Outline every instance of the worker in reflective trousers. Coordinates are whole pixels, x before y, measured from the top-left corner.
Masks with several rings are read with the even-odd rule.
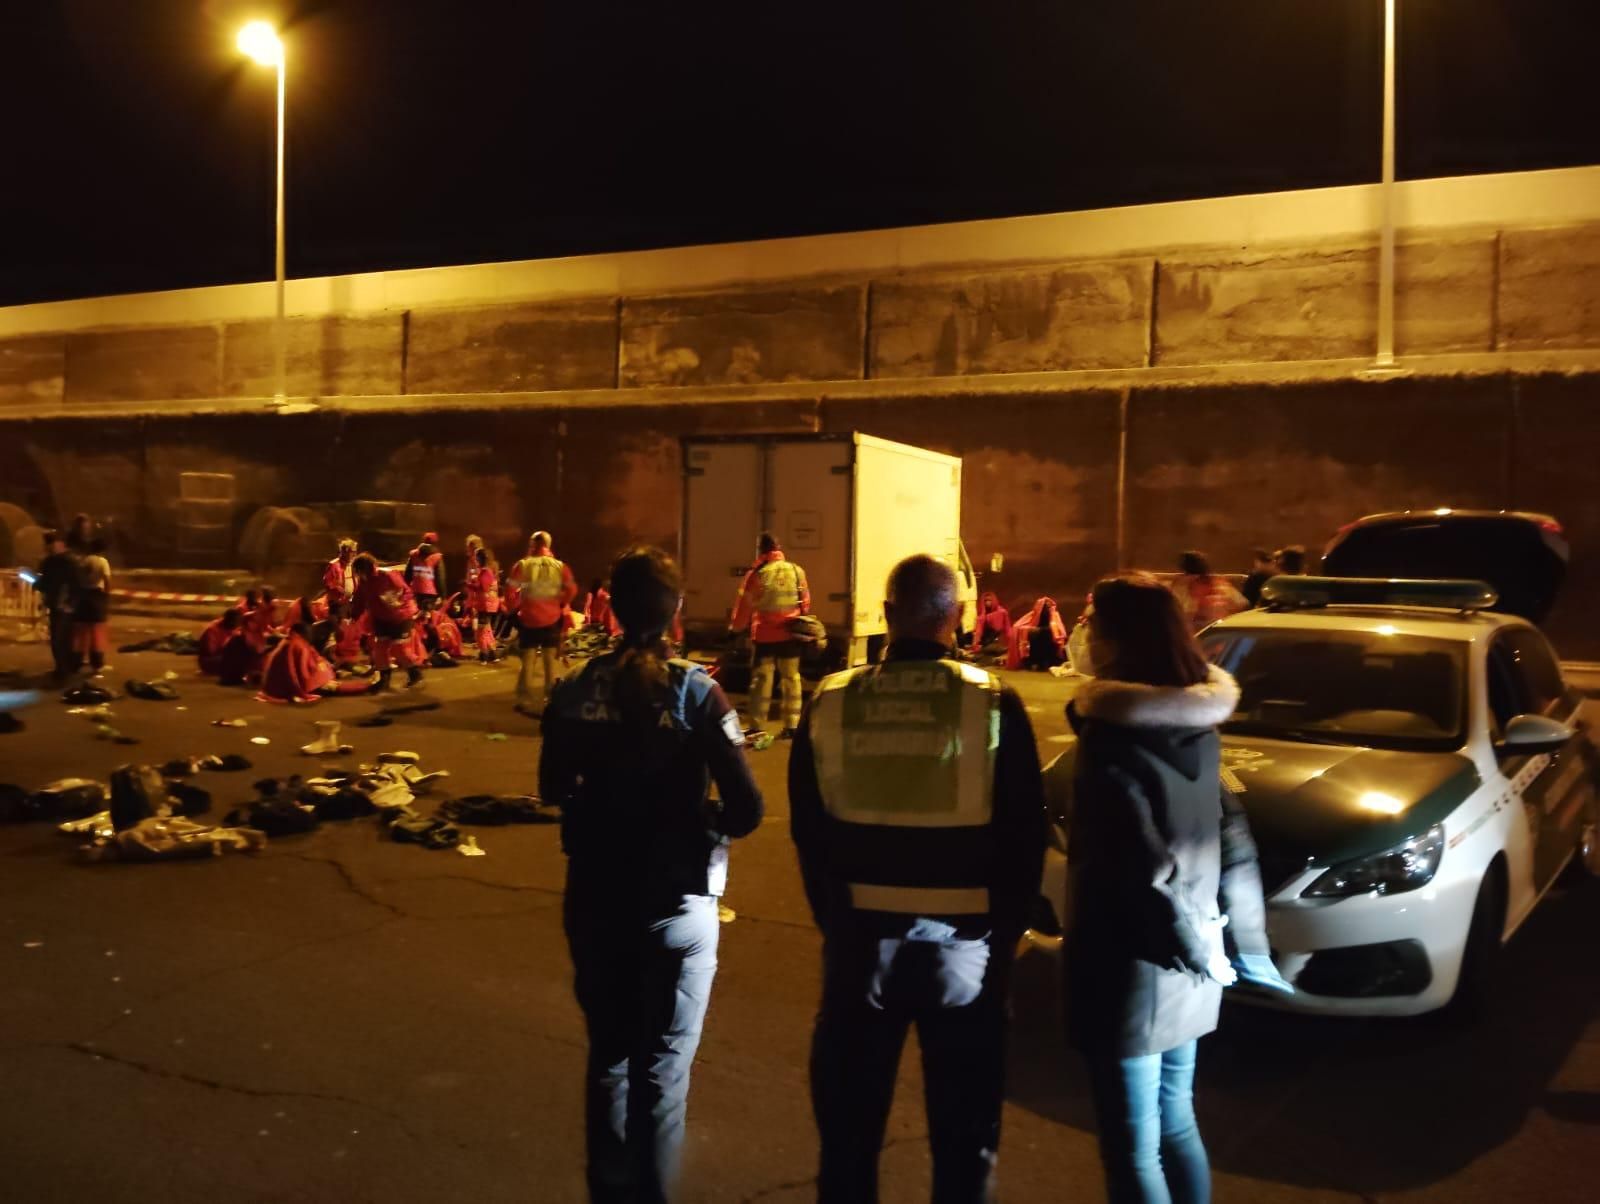
[[[709,674],[690,662],[673,658],[665,635],[681,603],[681,578],[673,561],[657,549],[643,548],[626,552],[612,567],[612,607],[622,629],[621,643],[557,684],[546,709],[539,779],[542,797],[561,807],[563,848],[568,858],[564,916],[579,1002],[590,1038],[586,1074],[587,1176],[592,1201],[645,1203],[673,1199],[684,1134],[690,1069],[699,1042],[717,962],[719,897],[726,883],[729,840],[752,833],[762,818],[763,802],[743,755],[743,733],[731,704]],[[721,802],[708,798],[713,780]]]
[[[566,611],[578,592],[576,581],[569,567],[553,555],[551,535],[544,531],[537,531],[530,537],[528,554],[513,567],[508,577],[508,592],[515,594],[521,664],[516,693],[516,709],[525,714],[537,714],[534,701],[536,669],[542,665],[544,695],[547,702],[556,677],[556,663],[564,636]]]
[[[791,738],[799,722],[802,708],[800,665],[801,642],[794,637],[789,626],[792,619],[810,612],[809,586],[803,568],[786,558],[774,536],[764,532],[758,539],[758,558],[743,580],[730,625],[734,632],[749,631],[754,648],[749,700],[749,717],[754,730],[764,729],[768,721],[775,671],[778,676],[782,702],[783,738]]]
[[[903,560],[890,574],[885,605],[890,641],[884,662],[830,676],[818,688],[795,741],[789,764],[791,826],[807,897],[823,938],[823,987],[811,1058],[812,1098],[821,1146],[818,1199],[826,1204],[878,1200],[877,1165],[906,1031],[915,1023],[922,1053],[935,1204],[992,1200],[1001,1116],[1008,973],[1040,883],[1047,831],[1037,746],[1021,699],[988,673],[954,659],[960,598],[955,573],[940,560],[920,555]]]

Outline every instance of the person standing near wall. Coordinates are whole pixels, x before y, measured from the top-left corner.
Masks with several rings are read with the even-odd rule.
[[[419,685],[424,678],[417,652],[417,642],[413,639],[418,608],[411,590],[399,571],[380,569],[371,554],[363,553],[355,558],[352,565],[356,583],[352,604],[353,617],[368,616],[373,636],[373,665],[380,675],[376,689],[383,691],[391,689],[392,672],[396,662],[407,670],[407,688]]]
[[[802,686],[800,674],[801,643],[790,630],[790,620],[810,612],[810,592],[805,572],[797,563],[787,560],[774,535],[764,532],[758,539],[758,558],[743,580],[729,627],[735,633],[749,631],[753,655],[749,702],[749,721],[756,732],[764,729],[768,721],[775,673],[779,680],[782,703],[783,739],[792,738],[802,715]]]
[[[1194,633],[1214,622],[1246,608],[1246,599],[1229,581],[1211,571],[1206,557],[1200,551],[1184,551],[1179,557],[1178,574],[1170,587]]]
[[[438,536],[436,532],[429,532],[424,535],[422,542],[409,553],[404,573],[406,582],[410,585],[420,611],[424,613],[432,611],[438,604],[445,591],[445,578],[443,555],[437,548]]]
[[[105,671],[105,654],[108,643],[111,569],[105,554],[105,541],[96,535],[88,540],[85,553],[78,562],[77,589],[73,605],[74,649],[80,664],[86,662],[97,677]]]
[[[960,590],[953,569],[933,556],[917,555],[898,563],[888,580],[884,607],[890,639],[884,662],[829,676],[819,687],[799,729],[789,761],[791,828],[807,898],[823,939],[823,989],[811,1056],[811,1090],[822,1148],[816,1198],[824,1204],[878,1199],[878,1162],[907,1028],[916,1024],[923,1057],[935,1202],[961,1204],[993,1200],[1004,1087],[1006,1012],[1010,963],[1038,893],[1047,838],[1043,787],[1034,735],[1020,697],[991,674],[956,658]]]
[[[717,901],[726,883],[729,841],[750,834],[763,819],[763,801],[745,759],[738,717],[720,688],[702,668],[672,657],[665,635],[681,602],[682,584],[676,565],[658,549],[638,548],[624,554],[612,568],[613,604],[623,631],[619,648],[591,659],[553,689],[544,718],[539,781],[541,797],[561,808],[562,845],[568,859],[564,913],[578,1002],[584,1014],[589,1040],[586,1077],[587,1174],[591,1201],[648,1204],[673,1199],[684,1138],[689,1077],[715,977],[719,927]],[[710,801],[708,787],[714,780],[720,801]]]
[[[518,680],[516,711],[535,716],[535,688],[536,670],[543,665],[543,696],[547,702],[556,680],[556,664],[566,627],[566,611],[579,591],[571,569],[553,555],[551,535],[544,531],[536,531],[530,538],[528,555],[513,566],[508,581],[510,590],[515,592],[521,666]]]
[[[1095,675],[1067,706],[1067,719],[1078,736],[1069,829],[1069,903],[1063,962],[1068,1040],[1086,1060],[1111,1204],[1203,1204],[1210,1199],[1210,1170],[1192,1106],[1197,1040],[1217,1027],[1222,990],[1240,976],[1266,989],[1293,993],[1272,965],[1265,930],[1265,907],[1254,849],[1241,810],[1221,784],[1219,725],[1237,705],[1239,689],[1227,672],[1206,663],[1172,594],[1153,576],[1133,574],[1101,580],[1093,589],[1088,651]]]
[[[38,568],[34,589],[39,593],[47,612],[49,637],[55,677],[61,679],[69,677],[82,665],[74,646],[73,619],[73,605],[77,589],[78,563],[68,551],[65,540],[59,531],[52,530],[45,535],[46,554]]]
[[[355,590],[355,581],[352,565],[357,553],[357,542],[352,539],[341,539],[338,544],[337,556],[326,564],[322,579],[330,617],[336,621],[348,617],[349,609]]]

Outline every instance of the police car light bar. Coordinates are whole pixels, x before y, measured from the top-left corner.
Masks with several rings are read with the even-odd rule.
[[[1341,605],[1378,605],[1440,608],[1461,611],[1476,611],[1491,608],[1499,599],[1494,588],[1485,582],[1465,579],[1412,579],[1348,578],[1280,575],[1269,579],[1261,590],[1262,603],[1273,609],[1299,609]]]

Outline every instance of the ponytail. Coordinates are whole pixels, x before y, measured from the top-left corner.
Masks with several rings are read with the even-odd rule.
[[[682,583],[677,565],[663,552],[653,547],[636,547],[620,556],[611,570],[611,601],[613,613],[623,629],[622,649],[618,657],[615,698],[627,726],[653,726],[658,705],[665,699],[670,680],[668,665],[672,649],[664,635],[681,601]]]

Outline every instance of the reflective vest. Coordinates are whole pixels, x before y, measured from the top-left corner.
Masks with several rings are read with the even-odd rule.
[[[833,859],[857,909],[922,916],[978,915],[989,912],[994,772],[1000,732],[1000,684],[988,672],[952,660],[907,660],[854,669],[824,679],[811,705],[810,734],[820,792],[827,814],[835,821]]]
[[[553,556],[528,556],[519,562],[517,574],[520,584],[520,595],[523,600],[548,601],[558,599],[562,592],[564,576],[562,562]]]
[[[785,559],[772,561],[760,567],[756,573],[757,590],[754,610],[759,614],[781,614],[798,610],[801,599],[801,571],[796,564]]]
[[[434,552],[424,559],[419,559],[414,551],[409,564],[411,575],[411,583],[414,593],[432,595],[437,594],[436,567],[442,559],[442,554]]]

